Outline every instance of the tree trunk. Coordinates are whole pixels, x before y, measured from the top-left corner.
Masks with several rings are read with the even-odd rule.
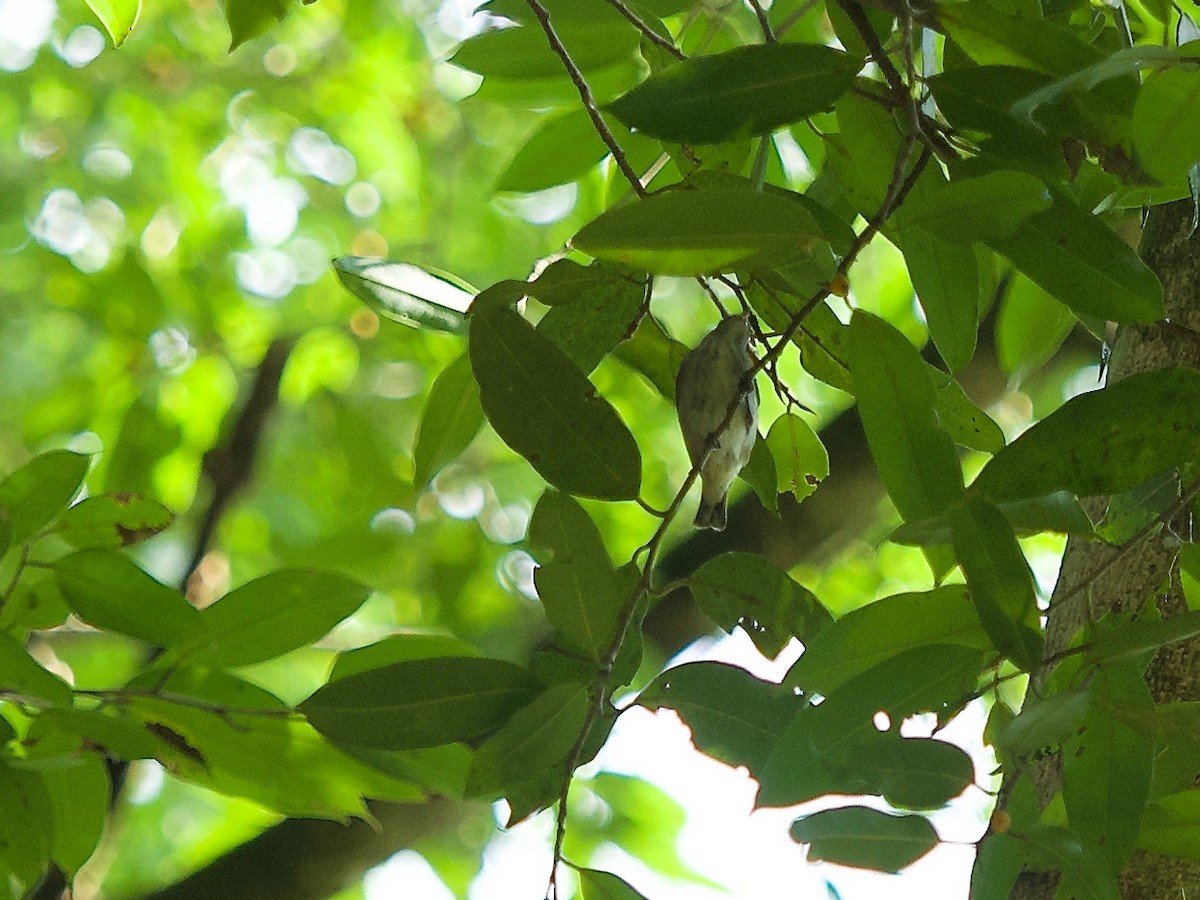
[[[1137,610],[1153,597],[1164,618],[1187,612],[1175,559],[1179,535],[1189,535],[1188,520],[1171,529],[1164,529],[1121,554],[1117,564],[1111,564],[1114,550],[1106,545],[1072,538],[1068,542],[1050,609],[1045,652],[1048,657],[1065,649],[1082,626],[1110,611]],[[1168,321],[1146,326],[1122,328],[1114,347],[1108,374],[1108,384],[1136,373],[1175,365],[1200,369],[1200,232],[1192,232],[1192,203],[1184,201],[1152,209],[1143,231],[1140,253],[1163,283]],[[1121,875],[1121,896],[1135,900],[1200,896],[1200,863],[1164,858],[1137,851]],[[1145,676],[1155,702],[1200,700],[1200,639],[1165,646],[1157,653]],[[1024,873],[1011,896],[1016,900],[1054,900],[1057,880],[1053,874]],[[1054,754],[1043,761],[1035,779],[1043,806],[1061,790],[1061,758]],[[1089,585],[1072,598],[1063,595],[1083,584]]]

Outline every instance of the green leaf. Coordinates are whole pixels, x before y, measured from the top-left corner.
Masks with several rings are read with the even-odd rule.
[[[942,241],[967,244],[983,240],[1000,240],[1013,234],[1027,217],[1051,207],[1051,197],[1042,181],[1028,174],[1012,171],[994,171],[980,176],[963,178],[950,181],[930,179],[925,190],[915,193],[901,208],[901,227],[905,232],[914,227],[924,230]]]
[[[951,371],[957,371],[967,364],[974,355],[978,328],[980,283],[977,259],[972,248],[949,242],[919,229],[904,229],[901,238],[901,245],[911,281],[925,315],[932,340]]]
[[[760,44],[741,47],[719,54],[688,59],[653,76],[607,107],[624,123],[653,138],[688,144],[718,143],[740,137],[767,133],[827,108],[850,88],[863,60],[825,46],[809,44]]]
[[[114,550],[149,538],[167,529],[174,522],[174,514],[157,500],[135,494],[105,494],[86,498],[68,509],[56,524],[54,531],[68,543],[77,548],[98,548]]]
[[[925,518],[948,508],[962,493],[962,477],[953,443],[936,418],[936,391],[927,366],[913,346],[891,325],[860,310],[855,310],[850,326],[849,359],[855,394],[871,454],[891,498],[903,519]]]
[[[553,262],[533,281],[528,284],[527,293],[545,305],[552,307],[579,302],[593,296],[615,294],[623,287],[636,286],[640,295],[646,286],[644,280],[632,276],[618,267],[599,264],[584,266],[570,259],[558,259]]]
[[[663,671],[638,697],[638,704],[650,710],[673,709],[690,729],[694,746],[704,754],[733,766],[746,766],[753,775],[760,773],[784,727],[806,702],[783,686],[756,678],[742,668],[724,663],[706,661],[681,664]]]
[[[977,858],[971,874],[970,897],[974,900],[1007,900],[1026,861],[1023,842],[1009,834],[1001,833],[991,833],[980,843]]]
[[[903,719],[920,712],[935,712],[940,722],[957,713],[974,692],[979,675],[984,666],[985,654],[974,648],[958,644],[926,644],[902,651],[876,664],[828,693],[823,703],[813,710],[810,738],[817,750],[831,760],[840,761],[853,757],[851,749],[880,733],[873,719],[881,711],[889,715],[892,729],[898,729]],[[790,674],[787,684],[795,683]]]
[[[548,338],[566,354],[584,374],[589,374],[609,352],[627,337],[645,302],[646,286],[627,277],[612,267],[597,263],[583,271],[592,273],[593,282],[586,286],[578,284],[581,279],[560,279],[554,284],[543,289],[532,286],[530,293],[537,297],[548,296],[563,298],[570,291],[571,300],[554,305],[537,325],[537,331]]]
[[[1161,798],[1147,805],[1143,814],[1137,844],[1138,849],[1163,856],[1183,859],[1200,860],[1200,790],[1192,789]]]
[[[1053,356],[1075,325],[1076,319],[1070,310],[1020,273],[1014,272],[1007,291],[1001,301],[995,327],[996,348],[1001,367],[1007,374],[1022,377],[1038,369]]]
[[[154,645],[170,648],[194,641],[202,634],[203,623],[200,613],[177,592],[155,580],[124,555],[100,549],[85,549],[61,558],[53,566],[60,591],[71,609],[88,624],[130,636]]]
[[[885,872],[897,872],[921,858],[938,844],[938,836],[926,818],[914,815],[898,816],[863,807],[854,806],[823,811],[795,821],[788,831],[797,843],[809,843],[808,859]]]
[[[1040,16],[1012,12],[982,0],[941,6],[937,10],[937,17],[943,31],[979,66],[996,65],[1010,65],[1054,75],[1068,75],[1104,59],[1101,52],[1078,37],[1075,31]]]
[[[1051,208],[1027,218],[1016,232],[1006,238],[986,240],[989,246],[1009,259],[1021,272],[1055,298],[1076,312],[1112,321],[1147,323],[1159,320],[1165,315],[1161,285],[1155,275],[1124,241],[1094,216],[1057,191],[1052,191],[1053,202]]]
[[[339,653],[329,676],[331,682],[360,672],[384,667],[393,663],[419,659],[452,656],[460,657],[481,655],[474,647],[462,640],[449,635],[422,633],[404,633],[393,635],[370,645]]]
[[[43,780],[38,773],[19,771],[0,761],[0,846],[5,851],[0,859],[0,872],[10,872],[28,885],[34,885],[42,875],[52,849],[53,826],[50,803]]]
[[[533,192],[577,180],[596,167],[610,151],[600,138],[590,117],[586,111],[580,109],[544,121],[519,149],[497,180],[496,191]],[[615,124],[611,117],[605,117],[610,128]]]
[[[6,515],[9,527],[9,545],[24,543],[65,512],[71,501],[81,488],[89,468],[90,457],[65,450],[55,450],[37,456],[7,476],[0,484],[0,508]]]
[[[798,415],[786,412],[773,423],[766,439],[766,444],[770,449],[777,478],[776,488],[778,493],[792,493],[798,503],[816,490],[822,480],[829,476],[829,458],[826,449],[815,431]]]
[[[765,439],[760,435],[756,435],[750,458],[747,464],[739,473],[739,477],[752,488],[764,509],[778,514],[778,479],[775,461]]]
[[[776,193],[766,193],[740,188],[672,189],[608,211],[582,228],[571,241],[574,247],[594,257],[662,275],[691,276],[729,271],[769,268],[791,259],[830,253],[817,222],[804,206]]]
[[[528,779],[530,775],[555,766],[567,758],[585,723],[591,703],[588,688],[583,684],[563,683],[549,688],[530,704],[512,715],[502,728],[486,740],[474,754],[467,779],[465,795],[468,799],[502,794],[509,785],[516,785]]]
[[[1019,714],[1001,730],[996,742],[1000,749],[1018,758],[1058,744],[1076,730],[1089,705],[1090,699],[1090,688],[1065,691],[1041,697],[1031,694],[1027,698]]]
[[[583,868],[579,870],[581,900],[646,900],[645,896],[636,890],[624,880],[615,874],[599,870]]]
[[[1121,900],[1121,895],[1116,878],[1098,855],[1086,851],[1073,833],[1064,828],[1051,825],[1039,825],[1025,831],[1022,836],[1037,868],[1052,868],[1060,870],[1059,890],[1076,900]]]
[[[1041,497],[1001,504],[997,507],[1005,516],[1017,536],[1028,536],[1045,532],[1092,537],[1096,534],[1092,523],[1074,496],[1066,492],[1058,492]],[[951,512],[930,519],[901,525],[888,538],[894,542],[914,546],[930,546],[952,542]]]
[[[119,47],[133,30],[141,11],[141,0],[84,0],[102,24],[113,42],[114,47]]]
[[[288,10],[288,0],[224,0],[225,11],[231,35],[230,51],[237,49],[241,44],[263,34],[286,17]]]
[[[657,321],[648,314],[641,321],[632,336],[618,344],[613,353],[615,357],[642,375],[668,400],[674,402],[675,382],[679,366],[689,347],[667,336]]]
[[[981,622],[997,649],[1023,670],[1032,671],[1040,665],[1042,658],[1042,641],[1033,575],[1008,521],[994,505],[984,500],[970,498],[954,511],[951,518],[954,550],[966,578],[967,585]]]
[[[930,366],[928,372],[935,384],[938,420],[956,445],[994,454],[1006,444],[1003,430],[968,397],[958,381],[940,370]]]
[[[111,787],[105,763],[97,753],[82,754],[70,764],[46,769],[41,773],[45,786],[54,825],[50,857],[71,878],[91,856],[98,845],[108,818]]]
[[[1138,162],[1144,170],[1164,184],[1181,184],[1194,164],[1200,160],[1200,74],[1194,67],[1168,68],[1151,74],[1139,90],[1133,117],[1133,140]]]
[[[432,385],[417,433],[414,449],[414,485],[426,485],[438,472],[462,453],[475,437],[483,423],[483,412],[480,402],[480,392],[472,371],[469,356],[464,353],[439,374]]]
[[[1190,462],[1200,449],[1200,421],[1190,413],[1200,402],[1200,372],[1179,368],[1166,368],[1132,375],[1106,388],[1074,397],[996,454],[976,479],[971,489],[996,501],[1023,499],[1063,490],[1082,496],[1120,493],[1133,488],[1164,470]]]
[[[206,634],[196,647],[184,651],[189,660],[221,668],[247,665],[276,657],[314,642],[358,609],[371,593],[370,588],[341,575],[309,569],[278,570],[240,586],[199,613]]]
[[[1200,635],[1200,612],[1193,611],[1164,619],[1152,618],[1140,618],[1130,621],[1123,619],[1116,623],[1098,623],[1096,636],[1085,656],[1088,662],[1099,662],[1131,656],[1138,656],[1168,644],[1192,639]]]
[[[528,541],[540,565],[534,574],[534,582],[548,619],[570,642],[573,647],[584,652],[594,662],[601,663],[616,634],[619,613],[629,598],[622,590],[597,527],[581,506],[568,495],[549,489],[538,501],[530,521]]]
[[[48,671],[35,661],[20,643],[9,634],[0,632],[0,692],[46,701],[58,707],[70,707],[73,695],[70,686],[56,675]]]
[[[935,809],[943,806],[974,782],[974,766],[970,756],[957,746],[940,740],[920,738],[902,738],[889,734],[866,742],[853,754],[853,766],[870,783],[872,792],[878,792],[891,806],[916,810]]]
[[[333,261],[334,270],[342,284],[376,313],[412,327],[461,334],[466,330],[465,314],[477,292],[472,287],[448,273],[407,263],[364,257],[343,256]]]
[[[401,662],[351,675],[321,687],[298,707],[316,729],[335,743],[384,749],[416,749],[472,739],[490,733],[540,693],[536,682],[527,670],[500,660],[472,657],[441,657]]]
[[[871,668],[910,649],[926,645],[957,644],[977,650],[987,650],[991,644],[962,585],[951,585],[920,593],[905,593],[884,598],[852,611],[824,629],[808,643],[803,654],[792,667],[784,682],[789,686],[827,695],[843,684]]]
[[[1085,848],[1090,847],[1096,857],[1103,860],[1114,875],[1119,873],[1135,849],[1144,807],[1149,797],[1156,744],[1151,736],[1116,719],[1106,708],[1117,705],[1144,712],[1153,710],[1154,702],[1137,662],[1128,660],[1120,664],[1109,664],[1101,667],[1092,683],[1091,701],[1079,727],[1063,746],[1063,797],[1070,829],[1079,836]]]
[[[504,442],[525,458],[549,483],[569,493],[611,500],[636,498],[641,484],[641,456],[634,438],[608,401],[596,393],[595,388],[563,352],[514,312],[499,306],[482,306],[471,317],[469,348],[473,370],[480,386],[482,405],[489,420]]]
[[[330,744],[270,692],[223,672],[184,668],[172,675],[163,686],[163,698],[148,695],[162,675],[153,672],[129,684],[131,689],[147,691],[147,696],[133,698],[128,711],[157,744],[155,754],[173,773],[221,793],[244,797],[285,815],[345,820],[352,815],[367,817],[364,796],[409,803],[423,799],[423,792],[411,783],[398,780],[355,760]],[[174,702],[175,697],[192,698],[192,703]]]
[[[489,78],[520,81],[536,81],[552,77],[566,81],[567,75],[561,59],[550,49],[545,34],[535,22],[527,26],[485,31],[466,40],[450,60],[452,64]],[[638,34],[613,12],[605,21],[583,15],[572,21],[570,15],[559,15],[568,9],[563,3],[545,3],[549,9],[555,30],[577,67],[584,73],[596,72],[631,58],[636,49]]]
[[[720,555],[701,566],[687,580],[698,606],[720,627],[730,632],[740,624],[764,656],[775,658],[794,636],[806,643],[832,620],[828,612],[812,594],[763,557],[751,553],[731,552]]]

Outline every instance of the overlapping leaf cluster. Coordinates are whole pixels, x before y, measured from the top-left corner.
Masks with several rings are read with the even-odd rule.
[[[194,778],[290,811],[271,790],[284,773],[266,761],[295,758],[314,791],[305,809],[345,814],[365,795],[406,797],[432,785],[396,774],[433,768],[466,797],[507,798],[512,822],[559,803],[558,863],[573,771],[598,753],[618,712],[614,698],[678,713],[701,751],[753,774],[762,806],[788,806],[831,793],[882,798],[892,811],[854,804],[796,820],[791,833],[816,858],[896,872],[938,844],[927,816],[980,780],[965,752],[939,739],[903,737],[899,724],[918,712],[942,722],[1020,673],[1048,673],[1034,579],[1017,537],[1046,531],[1094,536],[1076,498],[1133,492],[1166,471],[1190,475],[1200,443],[1200,373],[1165,368],[1071,400],[1011,443],[954,379],[974,358],[981,321],[998,295],[997,326],[1009,371],[1037,367],[1077,321],[1094,332],[1163,318],[1162,285],[1115,229],[1136,206],[1195,196],[1200,78],[1178,10],[1159,4],[1099,16],[1082,2],[1026,11],[978,0],[921,7],[777,2],[766,12],[679,0],[491,0],[495,26],[464,42],[451,62],[483,77],[474,101],[550,110],[498,180],[499,191],[533,192],[608,171],[608,208],[573,235],[567,253],[526,281],[500,281],[478,294],[441,273],[347,257],[335,263],[343,283],[385,316],[466,337],[464,353],[437,378],[414,443],[415,482],[427,483],[487,425],[546,482],[526,537],[550,636],[526,666],[400,636],[340,656],[327,683],[293,709],[227,671],[309,644],[357,609],[368,590],[340,576],[297,570],[263,576],[199,612],[115,549],[170,519],[146,501],[97,496],[69,508],[87,464],[68,454],[41,456],[0,485],[15,570],[3,613],[14,636],[57,625],[67,615],[163,649],[148,670],[119,691],[76,692],[35,664],[15,637],[2,644],[6,695],[21,711],[20,752],[4,760],[12,810],[58,808],[73,777],[102,794],[95,746],[127,759],[154,755]],[[718,556],[685,579],[698,604],[721,629],[743,628],[766,657],[798,638],[805,650],[780,685],[730,665],[701,661],[641,675],[641,617],[660,594],[655,565],[696,474],[682,476],[639,553],[614,563],[591,502],[647,502],[646,458],[661,451],[631,429],[595,371],[643,378],[670,404],[682,345],[671,336],[666,279],[685,278],[757,314],[761,379],[785,405],[744,476],[771,507],[780,491],[804,499],[830,465],[776,363],[797,356],[804,376],[853,396],[878,472],[903,523],[894,539],[923,547],[935,580],[928,591],[881,598],[835,620],[818,597],[764,558],[747,552]],[[982,847],[974,879],[979,897],[1005,896],[1021,869],[1056,869],[1075,896],[1116,897],[1116,875],[1135,848],[1194,858],[1200,853],[1193,708],[1152,705],[1142,674],[1150,650],[1200,633],[1193,615],[1163,622],[1151,615],[1094,624],[1048,682],[1054,690],[1014,711],[996,698],[989,736],[1006,771],[1020,774],[1042,752],[1063,752],[1063,794],[1043,812],[1022,777]],[[923,354],[889,321],[844,303],[860,252],[877,235],[901,252],[935,352]],[[9,868],[28,881],[48,857],[70,872],[86,854],[14,812],[0,826],[24,835]],[[34,548],[51,539],[81,548],[46,559],[53,587],[35,590]],[[616,875],[583,869],[584,895],[636,896]],[[809,166],[803,176],[783,164],[798,149]],[[969,452],[982,469],[968,484],[961,461]],[[63,770],[44,761],[81,757],[88,762]],[[93,4],[112,31],[121,19]]]

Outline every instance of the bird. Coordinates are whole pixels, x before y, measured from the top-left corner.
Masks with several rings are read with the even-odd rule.
[[[727,495],[732,482],[749,460],[758,432],[758,388],[743,384],[754,363],[750,350],[750,311],[725,318],[690,351],[681,362],[676,380],[676,407],[684,442],[692,465],[700,467],[701,500],[694,522],[695,527],[722,531],[727,523]],[[731,407],[737,405],[726,427],[717,434]]]

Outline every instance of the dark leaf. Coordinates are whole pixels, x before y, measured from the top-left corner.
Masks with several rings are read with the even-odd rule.
[[[938,836],[926,818],[915,815],[898,816],[862,807],[846,807],[824,811],[795,821],[789,832],[794,841],[811,845],[807,856],[810,861],[822,860],[842,865],[888,872],[897,872],[921,858],[938,844]]]

